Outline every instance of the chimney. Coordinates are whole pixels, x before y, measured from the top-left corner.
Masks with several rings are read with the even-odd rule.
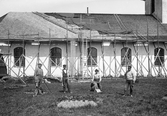
[[[167,25],[167,0],[145,0],[145,14],[150,15],[150,14],[155,16],[155,17],[161,21],[163,22],[161,23],[166,23]]]
[[[155,7],[154,0],[145,0],[145,14],[149,14],[148,15],[153,13],[155,11]]]
[[[87,16],[89,16],[89,7],[87,7]]]
[[[157,18],[161,20],[163,24],[167,24],[167,0],[155,0],[155,10],[154,14]]]
[[[162,23],[163,23],[167,24],[167,0],[163,0],[163,6],[162,4],[163,12],[163,16]]]

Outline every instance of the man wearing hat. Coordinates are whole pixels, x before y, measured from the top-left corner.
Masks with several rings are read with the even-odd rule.
[[[124,91],[124,95],[126,95],[127,90],[130,89],[130,96],[133,97],[133,84],[135,80],[134,81],[135,78],[133,73],[131,69],[131,65],[127,67],[129,68],[128,69],[125,74],[126,83]]]
[[[35,84],[36,88],[35,92],[35,96],[43,93],[43,89],[42,89],[41,85],[43,78],[43,71],[41,67],[42,67],[42,64],[40,63],[38,63],[38,66],[35,70],[35,75],[34,73],[35,80]]]
[[[71,93],[69,82],[68,77],[67,69],[67,65],[64,64],[63,67],[62,73],[62,77],[63,91],[64,93],[67,92]]]

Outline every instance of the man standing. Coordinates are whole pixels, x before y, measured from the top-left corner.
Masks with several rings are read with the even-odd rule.
[[[130,90],[130,96],[133,97],[133,87],[134,79],[134,75],[132,71],[131,70],[131,66],[128,66],[128,69],[126,73],[125,74],[126,83],[124,91],[124,95],[126,95],[126,93],[128,90],[129,88]]]
[[[63,65],[62,76],[63,90],[64,94],[67,90],[67,92],[71,93],[69,84],[68,79],[67,69],[66,65]]]
[[[41,67],[42,67],[42,64],[40,63],[38,63],[38,66],[35,70],[34,76],[35,78],[35,84],[36,88],[35,91],[35,95],[34,96],[38,95],[43,94],[43,90],[41,86],[41,84],[43,80],[43,71]]]

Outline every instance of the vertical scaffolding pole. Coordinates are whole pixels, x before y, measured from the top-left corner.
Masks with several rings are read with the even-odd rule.
[[[69,70],[68,57],[69,57],[68,52],[68,30],[66,30],[66,64],[68,72]],[[66,25],[66,28],[68,28],[68,25]]]
[[[84,40],[83,36],[82,29],[80,29],[80,37],[78,43],[79,43],[79,47],[80,55],[79,54],[80,58],[80,64],[78,68],[80,70],[77,72],[80,72],[82,76],[82,79],[84,79],[84,73],[85,69],[84,68],[85,61],[84,57],[85,59],[84,45]],[[82,23],[82,13],[80,16],[80,23]],[[87,48],[86,47],[86,49],[87,49]]]
[[[134,47],[134,52],[135,52],[136,60],[137,60],[136,65],[137,66],[137,69],[136,69],[137,70],[137,75],[136,76],[138,77],[139,75],[138,74],[139,74],[138,63],[139,63],[138,58],[139,58],[138,56],[140,55],[138,53],[139,51],[138,51],[139,49],[138,49],[138,43],[136,43],[137,44],[136,46],[134,45],[135,43],[133,44],[133,47]],[[137,46],[137,47],[136,47]]]
[[[115,73],[114,77],[118,76],[117,75],[117,62],[116,59],[117,61],[116,56],[116,50],[115,46],[116,42],[116,37],[114,33],[114,37],[113,48],[114,55],[115,65]]]
[[[79,53],[78,55],[79,57],[78,68],[77,75],[76,73],[77,77],[80,72],[81,74],[83,75],[83,68],[81,67],[83,67],[82,63],[83,63],[82,48],[82,44],[81,43],[82,39],[82,35],[80,31],[80,36],[78,38],[78,47],[79,51],[78,49]],[[82,75],[82,79],[83,79],[83,77]]]
[[[84,42],[84,38],[82,38],[82,33],[81,33],[82,47],[81,46],[82,52],[81,58],[82,62],[81,60],[81,67],[82,65],[81,70],[81,74],[83,75],[85,68],[84,69],[85,59],[84,55],[85,57],[85,52],[84,48],[85,48]]]
[[[51,69],[52,62],[51,57],[51,31],[49,27],[49,55],[48,68],[48,77],[51,77],[52,76]]]
[[[139,76],[139,69],[138,66],[139,66],[139,60],[138,59],[139,58],[139,53],[138,52],[139,52],[139,49],[138,49],[138,41],[136,41],[136,44],[137,44],[137,48],[135,48],[135,45],[134,45],[135,43],[133,45],[134,46],[134,49],[136,53],[136,59],[137,59],[136,67],[137,66],[137,75],[136,75],[137,78]],[[136,25],[136,34],[137,34],[137,25]],[[138,39],[137,37],[136,39]],[[136,50],[137,49],[137,50]]]
[[[73,68],[74,64],[73,59],[74,55],[73,57],[74,53],[73,49],[74,51],[73,46],[74,48],[73,43],[74,43],[73,40],[70,40],[69,45],[70,43],[70,49],[69,47],[70,51],[70,57],[69,61],[70,63],[69,62],[70,66],[71,77],[73,74]]]
[[[110,52],[110,57],[109,70],[109,76],[111,76],[111,72],[112,68],[111,70],[112,57],[111,53]],[[112,44],[112,40],[110,40],[110,47],[112,50],[111,42]]]
[[[129,46],[126,52],[127,52],[127,53],[125,57],[125,59],[126,71],[128,70],[129,61],[128,56],[129,50]],[[126,39],[125,46],[127,47],[128,42],[127,44],[128,40],[127,42],[127,36],[126,34]],[[128,60],[128,65],[127,63]],[[132,65],[131,63],[130,65]],[[130,55],[130,57],[131,57],[131,56]]]
[[[139,61],[138,60],[139,55],[138,51],[139,53],[138,44],[137,46],[137,78],[139,75],[138,65]]]
[[[9,43],[9,36],[10,34],[8,29],[8,75],[11,75],[10,70],[10,62],[9,64],[10,60],[9,57],[10,59],[10,54],[9,56],[10,52]]]
[[[78,38],[78,44],[79,52],[78,56],[79,56],[78,68],[77,77],[79,72],[80,73],[82,74],[82,79],[84,79],[83,72],[83,67],[82,69],[83,65],[83,58],[82,54],[83,56],[82,51],[83,53],[82,48],[83,50],[81,42],[82,40],[82,32],[80,30],[80,36]]]
[[[23,54],[21,60],[21,63],[23,63],[22,61],[24,61],[23,69],[23,78],[25,75],[25,65],[26,67],[25,60],[25,55],[26,57],[25,52],[25,42],[24,38],[25,39],[23,34]]]
[[[105,75],[105,66],[104,61],[105,63],[104,58],[104,48],[103,44],[104,40],[103,42],[103,37],[102,35],[102,40],[101,49],[102,55],[103,67],[103,78]]]
[[[158,24],[159,22],[157,20],[157,34],[158,46],[158,50],[159,48],[159,25]],[[161,67],[162,66],[158,65],[158,76],[159,76],[163,75],[161,74],[162,72],[161,71]],[[160,56],[160,53],[158,53],[158,58],[161,62]],[[161,65],[163,65],[162,63]]]
[[[86,72],[86,76],[88,76],[88,64],[87,63],[88,59],[87,54],[88,56],[88,50],[87,52],[88,48],[88,40],[86,38],[85,42],[86,40],[86,47],[85,45],[86,49],[85,51],[86,59],[86,65],[85,63],[87,71]]]
[[[149,38],[149,31],[148,18],[147,19],[147,41],[148,47],[147,45],[148,52],[147,56],[148,54],[148,76],[149,78],[151,75],[150,62],[152,61],[149,60],[150,58],[150,50],[149,43],[150,45],[148,38],[149,40],[148,36]]]
[[[37,58],[36,67],[39,62],[39,55],[40,47],[39,38],[38,40],[38,44],[39,42],[37,54]]]
[[[92,48],[91,41],[92,41],[91,38],[91,29],[90,31],[90,43],[89,41],[90,47],[90,51],[89,55],[90,53],[91,65],[91,77],[93,77],[93,73],[92,64],[92,58],[93,60],[92,55],[92,50],[91,46]]]

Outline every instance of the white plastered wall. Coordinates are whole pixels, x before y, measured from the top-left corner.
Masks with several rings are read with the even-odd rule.
[[[91,47],[95,47],[97,50],[97,65],[92,67],[88,66],[87,68],[86,66],[86,70],[92,71],[93,74],[95,72],[94,71],[97,67],[100,71],[101,75],[105,76],[112,75],[113,77],[117,77],[124,74],[126,70],[126,67],[122,67],[121,64],[121,50],[123,47],[127,47],[131,48],[132,56],[132,69],[135,73],[136,76],[137,74],[137,69],[138,71],[138,75],[141,76],[148,76],[148,72],[149,68],[148,64],[150,64],[150,72],[152,76],[157,76],[160,70],[162,75],[166,76],[167,74],[167,68],[166,70],[167,65],[166,58],[167,60],[166,46],[163,42],[158,45],[158,43],[150,43],[149,48],[149,60],[148,57],[148,53],[146,52],[147,46],[139,46],[137,47],[136,45],[134,50],[134,47],[132,43],[128,43],[126,46],[121,43],[116,43],[115,46],[115,52],[116,56],[114,59],[114,50],[113,43],[110,44],[110,46],[102,46],[102,43],[98,42],[94,43],[91,43]],[[40,61],[43,65],[42,68],[44,71],[44,75],[48,75],[49,65],[49,49],[54,47],[58,47],[62,49],[62,65],[67,64],[66,59],[67,54],[66,49],[66,43],[55,43],[57,44],[52,44],[49,48],[49,45],[47,44],[41,44],[39,54]],[[28,76],[33,76],[34,74],[34,70],[36,65],[38,50],[38,46],[33,46],[29,44],[25,44],[25,59],[26,57],[25,64],[25,75]],[[19,67],[14,66],[14,54],[13,52],[14,48],[18,47],[22,47],[22,45],[18,44],[13,44],[10,48],[9,46],[11,55],[8,56],[10,57],[4,56],[5,63],[8,65],[8,59],[6,58],[9,58],[9,64],[11,71],[7,74],[11,74],[13,76],[19,76],[17,75],[22,76],[23,68],[22,66],[20,69],[20,75],[19,74]],[[154,49],[159,46],[164,49],[164,56],[165,62],[163,67],[159,67],[154,65]],[[70,72],[72,66],[74,71],[82,70],[79,68],[82,68],[80,64],[80,53],[79,46],[77,46],[76,45],[74,53],[76,50],[75,57],[72,65],[70,59],[70,52],[69,55],[69,60],[68,62],[69,66],[68,68]],[[54,77],[60,77],[62,76],[61,72],[62,68],[62,66],[57,67],[53,66],[51,66],[51,72]],[[4,46],[0,46],[1,51],[5,53],[8,53],[8,47]],[[136,57],[137,53],[136,55],[135,49],[136,49],[136,50],[138,54],[138,60]],[[104,60],[103,58],[102,49],[104,49]],[[87,48],[85,48],[85,58],[87,54],[86,52]],[[70,49],[70,45],[68,49],[69,51]]]

